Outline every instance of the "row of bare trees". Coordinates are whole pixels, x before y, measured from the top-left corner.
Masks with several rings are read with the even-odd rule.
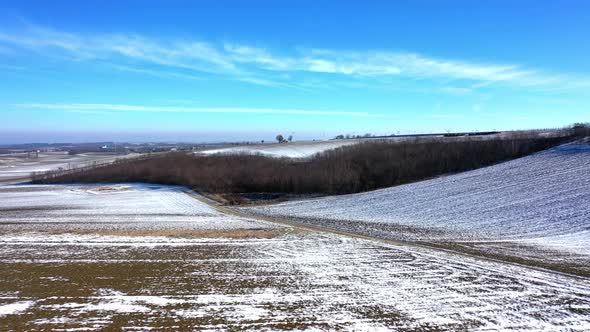
[[[179,152],[133,160],[121,160],[113,164],[99,167],[53,172],[35,175],[34,182],[40,183],[105,182],[147,182],[165,184],[183,185],[204,192],[229,193],[262,192],[341,194],[372,190],[417,181],[445,174],[469,170],[530,154],[556,145],[572,139],[572,135],[552,137],[518,135],[514,137],[477,139],[473,138],[418,139],[399,141],[386,140],[380,141],[369,141],[324,152],[304,161],[251,155],[213,155],[209,156],[195,155]]]

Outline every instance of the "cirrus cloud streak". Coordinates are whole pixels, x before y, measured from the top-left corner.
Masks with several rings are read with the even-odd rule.
[[[381,117],[383,115],[366,112],[331,111],[317,110],[281,109],[255,108],[214,107],[187,107],[165,106],[150,106],[136,105],[114,104],[101,104],[79,103],[64,104],[42,103],[25,103],[12,105],[19,108],[28,109],[41,109],[53,111],[60,111],[86,113],[107,112],[146,112],[169,113],[228,113],[253,114],[301,115],[324,116],[375,117]]]
[[[590,87],[590,79],[564,74],[554,74],[513,64],[481,63],[452,59],[445,59],[413,53],[382,50],[355,50],[305,49],[283,50],[280,54],[261,47],[231,43],[219,43],[173,38],[156,38],[130,33],[102,34],[78,34],[25,23],[21,29],[9,31],[0,27],[0,48],[12,52],[29,51],[41,56],[80,61],[97,62],[109,65],[114,69],[141,74],[191,79],[205,75],[213,75],[251,84],[284,88],[301,88],[306,85],[292,77],[303,73],[310,79],[324,81],[326,86],[338,80],[361,80],[365,83],[385,85],[390,78],[433,81],[443,88],[450,81],[460,81],[464,89],[473,89],[496,84],[503,84],[514,88],[569,89]]]

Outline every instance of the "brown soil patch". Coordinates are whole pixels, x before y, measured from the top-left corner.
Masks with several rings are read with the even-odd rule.
[[[185,238],[226,238],[237,239],[260,238],[274,238],[289,233],[298,233],[302,231],[289,228],[278,228],[276,229],[244,229],[214,230],[174,229],[166,230],[75,230],[77,229],[63,230],[45,231],[42,233],[55,234],[72,234],[118,236],[163,236]],[[1,234],[8,234],[29,233],[28,231],[2,232]]]

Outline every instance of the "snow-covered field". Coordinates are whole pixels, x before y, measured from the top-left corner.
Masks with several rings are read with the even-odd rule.
[[[442,134],[433,136],[405,135],[385,137],[373,137],[357,139],[348,139],[283,143],[244,145],[229,147],[212,149],[200,151],[195,153],[204,155],[215,154],[257,154],[279,158],[283,157],[292,158],[308,158],[318,153],[344,146],[373,141],[410,141],[418,139],[422,140],[439,139],[447,139],[453,141],[468,139],[469,140],[486,140],[504,138],[504,139],[513,138],[515,134],[514,132],[502,132],[500,133],[491,135],[454,137],[446,138]],[[547,137],[560,135],[559,131],[540,132],[538,135]]]
[[[140,184],[113,184],[105,185],[0,185],[0,331],[209,330],[232,330],[451,331],[590,331],[590,280],[421,247],[403,246],[327,233],[321,233],[222,213],[182,188]],[[552,238],[554,248],[573,241],[563,235]]]
[[[0,186],[0,231],[9,231],[96,232],[112,234],[138,233],[143,234],[175,234],[179,232],[246,230],[258,230],[276,228],[272,225],[242,218],[226,216],[207,205],[188,195],[184,189],[179,187],[138,184],[124,184],[119,185],[23,185]]]
[[[588,281],[497,263],[493,263],[422,249],[413,249],[335,235],[302,233],[283,235],[275,238],[230,240],[219,239],[77,235],[54,235],[27,233],[1,237],[0,243],[0,330],[136,330],[161,329],[258,330],[271,329],[368,331],[381,330],[413,331],[418,330],[444,330],[587,331],[590,327],[590,285]]]
[[[89,166],[95,163],[103,163],[112,161],[121,158],[132,158],[138,156],[139,154],[120,155],[107,153],[89,153],[74,155],[69,155],[65,152],[49,152],[45,153],[39,153],[39,158],[24,158],[24,154],[0,154],[0,181],[6,181],[14,179],[22,180],[28,178],[32,172],[42,172],[52,170],[56,170],[60,168],[64,169],[78,167]]]
[[[320,141],[314,142],[295,142],[278,144],[252,145],[248,145],[201,151],[197,153],[202,154],[259,154],[272,157],[305,158],[311,157],[315,154],[343,146],[355,144],[359,142],[358,140],[354,140],[349,140]]]
[[[581,255],[589,263],[590,245],[590,144],[568,144],[527,157],[472,171],[401,186],[363,193],[284,203],[251,208],[246,211],[276,217],[284,217],[354,232],[392,239],[449,242],[471,242],[475,245],[481,242],[499,241],[538,246],[571,254],[577,260]]]

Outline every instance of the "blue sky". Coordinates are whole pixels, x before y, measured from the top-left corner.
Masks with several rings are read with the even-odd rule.
[[[375,134],[557,127],[580,121],[590,121],[590,2],[580,1],[285,1],[3,1],[0,5],[0,142],[117,140],[122,141],[162,140],[204,141],[272,139],[277,133],[294,134],[296,139],[327,138],[340,133]]]

